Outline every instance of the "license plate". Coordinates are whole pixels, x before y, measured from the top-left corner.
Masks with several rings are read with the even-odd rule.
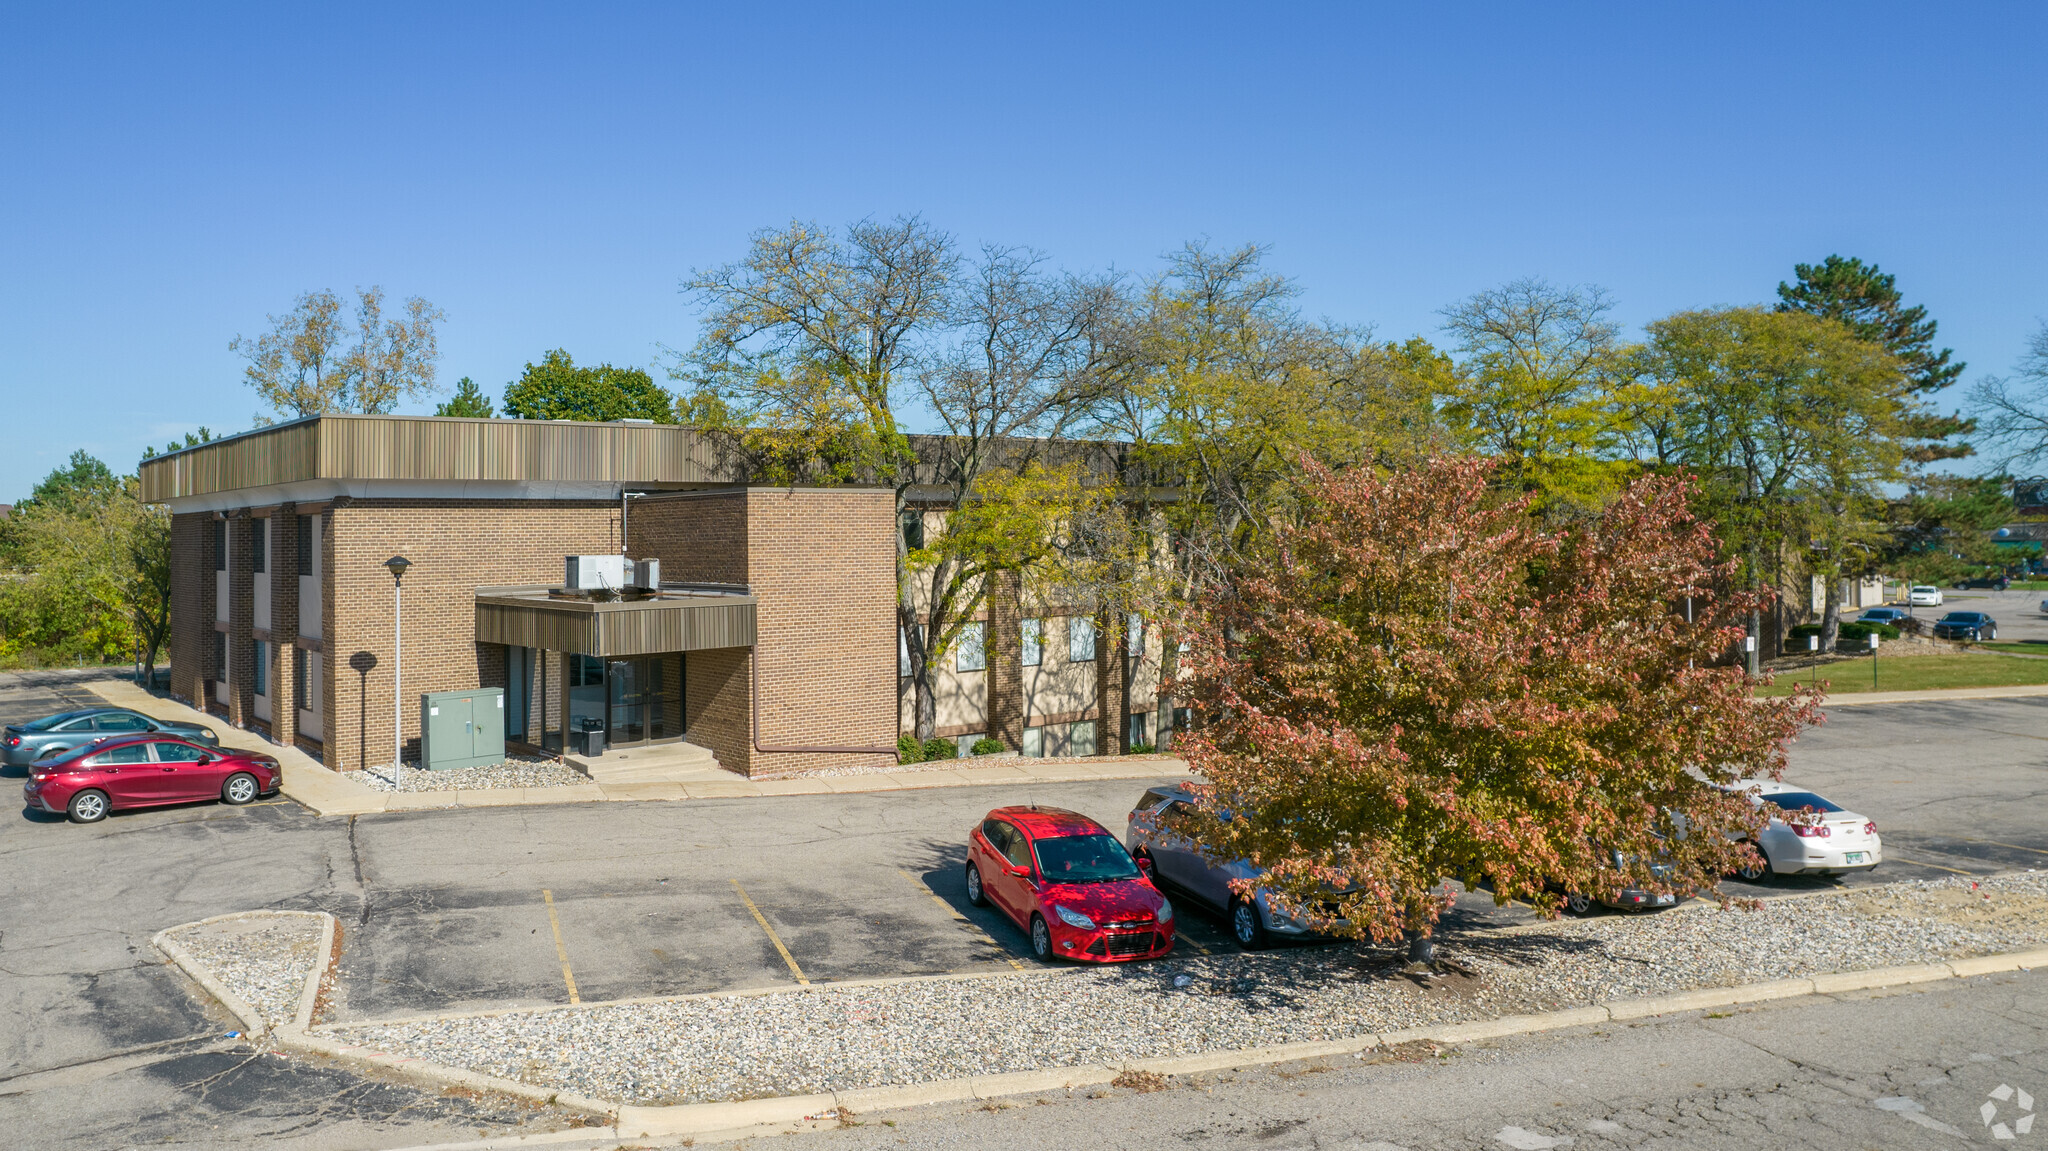
[[[1845,854],[1845,864],[1859,864],[1864,862],[1867,857],[1867,853],[1863,852],[1849,852]]]
[[[1656,895],[1655,902],[1659,905],[1670,905],[1675,904],[1675,895],[1671,894]]]

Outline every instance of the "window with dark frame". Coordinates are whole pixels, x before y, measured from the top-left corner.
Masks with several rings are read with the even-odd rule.
[[[265,574],[267,566],[268,519],[259,518],[251,521],[252,563],[252,571],[256,574]]]
[[[310,689],[309,678],[311,662],[302,651],[294,661],[293,676],[294,684],[293,689],[294,707],[300,711],[311,710],[309,704]]]
[[[214,652],[214,679],[224,681],[228,678],[227,657],[227,637],[225,632],[217,630],[213,633],[215,637]]]
[[[222,519],[213,520],[214,554],[214,571],[223,572],[227,570],[227,552],[228,548],[227,523]]]
[[[296,516],[296,530],[298,565],[298,575],[316,575],[315,559],[314,517],[307,515]]]

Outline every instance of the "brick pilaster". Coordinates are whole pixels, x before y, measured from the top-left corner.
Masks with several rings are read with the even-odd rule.
[[[271,634],[276,657],[274,663],[275,682],[272,686],[272,739],[288,747],[295,744],[298,725],[297,671],[300,661],[310,655],[296,647],[299,607],[299,575],[302,566],[298,552],[297,517],[291,505],[284,506],[271,516],[271,542],[267,565],[270,580]]]
[[[1021,655],[1019,574],[1013,571],[999,571],[989,577],[987,602],[988,610],[986,637],[986,711],[989,735],[1013,752],[1021,749],[1025,723]]]
[[[254,719],[253,576],[252,536],[257,523],[243,510],[228,518],[229,550],[229,625],[227,642],[228,718],[230,723],[244,728]]]
[[[166,655],[173,671],[170,691],[203,710],[206,705],[207,681],[213,674],[213,619],[212,514],[189,513],[172,516],[171,558],[171,631]]]

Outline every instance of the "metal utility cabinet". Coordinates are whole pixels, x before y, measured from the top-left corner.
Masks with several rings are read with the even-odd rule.
[[[505,760],[505,693],[503,688],[482,688],[465,691],[430,693],[421,695],[421,762],[428,770],[447,770],[496,764]]]

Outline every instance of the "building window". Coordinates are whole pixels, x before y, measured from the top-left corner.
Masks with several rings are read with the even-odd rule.
[[[254,666],[252,680],[253,694],[260,696],[269,696],[268,644],[263,641],[255,641],[253,645]]]
[[[1041,758],[1046,755],[1044,743],[1045,728],[1041,726],[1026,728],[1023,734],[1021,753],[1024,757]]]
[[[985,635],[985,623],[978,621],[964,624],[958,633],[954,647],[956,672],[967,672],[982,671],[986,669]]]
[[[965,734],[957,737],[956,744],[959,758],[970,758],[973,754],[972,748],[974,744],[987,737],[986,733]]]
[[[1026,666],[1039,666],[1042,662],[1043,624],[1042,619],[1033,618],[1020,620],[1020,635],[1021,665]]]
[[[258,519],[251,522],[252,558],[252,572],[263,575],[266,571],[269,519]]]
[[[315,517],[303,515],[296,517],[296,530],[298,565],[299,575],[316,575],[315,540]]]
[[[300,652],[294,661],[293,678],[293,707],[301,711],[311,710],[309,677],[311,662],[306,653]]]
[[[1097,754],[1097,726],[1094,720],[1073,723],[1069,728],[1064,754],[1071,756],[1092,756]]]
[[[1134,745],[1146,745],[1150,744],[1149,733],[1149,713],[1130,713],[1129,718],[1129,724],[1130,742]]]
[[[599,657],[574,653],[570,658],[570,687],[602,687],[605,683],[605,661]]]
[[[214,531],[214,569],[219,573],[227,570],[228,537],[226,520],[217,519],[213,521]]]
[[[902,513],[901,524],[902,538],[907,550],[915,550],[922,549],[926,542],[924,522],[922,513],[912,510],[907,510]]]
[[[899,625],[899,677],[908,678],[912,673],[912,667],[909,643],[907,637],[908,633]],[[916,632],[922,642],[924,631],[922,625],[917,625]]]
[[[1070,662],[1081,662],[1095,660],[1095,643],[1096,634],[1093,618],[1078,616],[1068,619],[1069,645],[1068,658]]]
[[[1126,627],[1127,631],[1126,635],[1127,653],[1134,658],[1142,658],[1144,651],[1144,624],[1142,614],[1130,611],[1127,615]]]
[[[214,678],[223,682],[228,678],[227,657],[227,637],[225,632],[216,630],[214,648]]]

